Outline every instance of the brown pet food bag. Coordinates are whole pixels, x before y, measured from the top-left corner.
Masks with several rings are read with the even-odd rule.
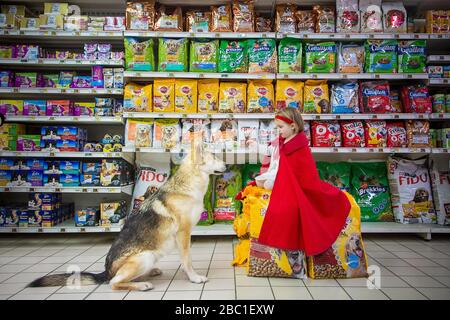
[[[211,31],[214,32],[231,32],[232,30],[232,14],[231,5],[222,5],[220,6],[213,6],[211,7],[212,17],[212,24]]]
[[[146,31],[149,30],[153,30],[154,26],[155,16],[155,1],[135,1],[131,2],[127,2],[126,15],[126,26],[127,30],[142,30]]]
[[[257,15],[256,22],[256,32],[271,32],[272,30],[272,22],[270,18],[267,18]]]
[[[156,31],[183,31],[182,11],[181,7],[169,8],[163,5],[160,5],[156,13],[156,17],[155,28]]]
[[[276,6],[276,14],[275,31],[283,33],[295,33],[297,30],[297,21],[295,13],[296,11],[296,6],[291,4],[280,4]]]
[[[234,13],[233,30],[235,32],[255,32],[255,17],[254,4],[252,0],[234,0],[233,5],[233,15]]]
[[[211,29],[211,12],[204,11],[192,10],[193,11],[188,11],[186,14],[186,28],[188,32],[209,32]]]
[[[425,148],[430,147],[431,140],[430,139],[430,130],[429,132],[430,127],[428,121],[420,120],[406,120],[406,126],[408,145],[409,148]]]
[[[315,13],[311,10],[297,10],[295,16],[296,14],[297,26],[297,32],[302,33],[315,33],[316,17]]]
[[[335,31],[336,22],[335,9],[330,7],[313,6],[313,11],[315,12],[316,18],[316,22],[315,29],[316,33],[334,33]]]

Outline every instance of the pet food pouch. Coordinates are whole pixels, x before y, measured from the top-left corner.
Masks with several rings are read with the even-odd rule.
[[[246,98],[247,84],[243,83],[227,82],[220,82],[219,105],[219,112],[224,113],[245,113],[246,109]]]
[[[411,85],[409,86],[405,86],[401,88],[401,96],[403,105],[405,112],[410,113],[432,113],[432,101],[427,87],[422,85]]]
[[[401,122],[388,122],[387,125],[387,147],[390,148],[406,148],[407,146],[407,135],[405,127],[403,123]]]
[[[356,44],[346,44],[341,42],[338,46],[338,73],[362,73],[364,69],[365,53],[364,46]]]
[[[190,47],[190,72],[217,72],[219,44],[219,40],[192,40]]]
[[[219,57],[219,65],[218,72],[223,73],[248,73],[248,41],[246,40],[239,41],[233,40],[220,40]]]
[[[296,33],[296,29],[297,27],[295,14],[296,6],[291,4],[278,4],[276,7],[276,11],[275,30],[276,32],[285,33]]]
[[[173,71],[186,72],[187,70],[187,61],[188,43],[188,39],[184,38],[180,39],[159,38],[158,55],[158,71],[169,72]]]
[[[315,22],[316,18],[315,13],[311,10],[297,10],[295,14],[297,22],[297,29],[298,33],[315,33]]]
[[[254,5],[253,0],[233,0],[232,8],[233,10],[233,18],[234,16],[233,25],[233,32],[254,32],[255,16]]]
[[[359,7],[361,14],[361,33],[366,33],[383,32],[382,12],[381,7],[381,0],[359,0]]]
[[[233,22],[232,15],[231,5],[227,4],[224,5],[214,6],[211,7],[212,15],[212,26],[211,31],[214,32],[231,32],[232,30],[232,26]]]
[[[152,86],[151,84],[144,86],[139,85],[134,83],[129,83],[125,86],[124,99],[124,112],[152,112],[152,101],[153,103],[152,94]]]
[[[226,172],[216,178],[215,185],[215,192],[214,199],[215,197],[214,210],[214,219],[216,223],[232,223],[237,215],[240,213],[241,205],[240,201],[234,199],[236,195],[242,188],[242,175],[238,166],[230,166]]]
[[[153,120],[140,120],[128,119],[127,122],[125,132],[125,145],[128,147],[152,147],[153,127]]]
[[[398,73],[426,73],[426,40],[416,40],[414,41],[400,41],[398,47]]]
[[[383,18],[384,32],[389,33],[407,33],[407,13],[405,7],[403,6],[403,2],[384,2],[382,5],[383,14]]]
[[[257,14],[256,20],[255,22],[256,26],[255,31],[258,32],[271,32],[273,28],[272,27],[272,20],[269,18],[264,17]]]
[[[248,40],[249,50],[249,68],[248,73],[277,73],[277,58],[276,41],[273,39],[255,39],[253,40]]]
[[[387,128],[386,121],[373,121],[369,120],[365,122],[365,129],[366,147],[371,148],[382,148],[386,147],[387,139]]]
[[[326,80],[308,80],[305,82],[304,95],[303,113],[329,113],[330,109],[330,105],[328,89],[328,85]]]
[[[408,145],[409,148],[425,148],[430,147],[431,142],[430,135],[430,126],[428,121],[420,120],[406,120],[406,126]]]
[[[238,135],[238,124],[236,120],[211,120],[211,143],[213,148],[221,151],[224,150],[233,150],[237,147]]]
[[[397,56],[397,52],[398,42],[395,40],[367,40],[365,44],[366,52],[366,59],[365,68],[366,72],[373,73],[397,73],[398,65]]]
[[[248,85],[247,100],[248,98],[247,111],[249,113],[274,113],[274,88],[271,80],[251,80]]]
[[[238,120],[238,144],[239,148],[245,149],[251,151],[258,151],[258,140],[259,120]]]
[[[278,73],[283,73],[302,72],[302,44],[299,39],[283,38],[280,42],[278,48]]]
[[[432,181],[433,199],[434,203],[437,217],[437,223],[441,225],[450,225],[450,171],[440,171],[435,163],[431,161],[430,169],[431,183]]]
[[[343,147],[358,148],[365,148],[365,133],[364,126],[362,121],[342,121],[341,124]]]
[[[183,31],[183,18],[182,11],[181,7],[167,7],[164,5],[160,4],[156,12],[155,31],[172,31],[179,32]]]
[[[175,112],[175,79],[162,79],[164,80],[155,79],[153,89],[154,89],[153,96],[153,112]]]
[[[198,81],[198,113],[218,113],[219,84],[219,79],[202,79]]]
[[[125,37],[124,43],[125,49],[125,64],[127,70],[141,71],[153,71],[155,68],[153,48],[153,39],[143,40],[129,37]]]
[[[316,18],[315,29],[316,33],[335,33],[336,22],[335,15],[335,9],[331,7],[323,7],[319,5],[315,5],[317,6],[313,6],[313,14],[314,12]]]
[[[311,146],[311,127],[309,122],[307,121],[305,121],[304,124],[304,128],[303,132],[304,132],[308,141],[308,146]]]
[[[337,16],[337,24],[336,29],[337,33],[356,33],[360,32],[360,20],[359,11],[358,0],[336,0]]]
[[[259,153],[264,154],[267,150],[271,141],[272,141],[276,138],[277,134],[274,120],[263,120],[259,121],[259,144],[258,149]]]
[[[389,183],[392,195],[392,204],[396,222],[408,224],[415,223],[436,223],[436,216],[432,200],[431,183],[426,162],[426,159],[410,160],[394,157],[389,157],[387,164]]]
[[[359,102],[359,90],[358,83],[354,81],[350,82],[336,83],[332,85],[331,94],[331,113],[360,113]]]
[[[390,96],[390,89],[388,81],[374,81],[372,82],[362,82],[360,88],[360,97],[361,101],[360,104],[364,109],[365,113],[388,113],[395,112],[391,105]]]
[[[312,121],[312,139],[314,147],[341,147],[341,133],[340,126],[338,121]]]
[[[197,143],[201,143],[210,144],[210,120],[206,119],[182,119],[181,122],[182,127],[182,131],[181,144],[183,148],[189,148],[193,145]]]
[[[344,191],[350,192],[351,182],[350,184],[351,170],[351,164],[347,162],[338,162],[334,163],[326,162],[317,162],[317,166],[320,178],[322,180]]]
[[[154,125],[154,133],[153,138],[154,136],[153,146],[154,148],[173,149],[179,146],[181,135],[181,128],[178,119],[156,119]]]
[[[301,111],[303,107],[303,91],[304,83],[300,81],[292,80],[280,80],[282,79],[276,81],[276,110],[282,110],[289,107],[299,108]]]
[[[261,168],[261,164],[244,164],[242,172],[243,186],[245,186],[250,182],[254,181],[256,176],[258,176]]]
[[[181,79],[175,79],[175,112],[184,113],[197,113],[197,80]]]
[[[353,163],[352,166],[352,192],[351,192],[361,209],[361,222],[384,221],[393,221],[393,215],[391,206],[391,202],[389,190],[389,184],[386,172],[386,167],[385,162],[372,162],[368,163]]]
[[[400,98],[400,94],[399,90],[391,89],[390,92],[390,98],[392,111],[396,113],[402,113],[403,111],[403,106]]]
[[[336,44],[333,42],[324,42],[320,43],[305,43],[305,73],[335,73],[336,57]]]
[[[187,31],[190,32],[200,33],[203,32],[209,32],[211,28],[211,12],[207,11],[194,10],[186,12],[186,23]]]
[[[127,1],[126,18],[126,24],[127,30],[142,30],[146,31],[149,30],[153,30],[154,26],[155,6],[155,1],[132,1],[134,2]]]

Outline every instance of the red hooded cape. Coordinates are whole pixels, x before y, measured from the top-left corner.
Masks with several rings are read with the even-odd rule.
[[[302,250],[309,256],[320,254],[329,248],[335,241],[344,225],[351,208],[351,204],[344,193],[339,189],[325,182],[320,180],[315,163],[308,145],[308,141],[305,134],[301,132],[285,144],[284,139],[280,137],[280,162],[269,205],[267,210],[258,241],[259,243],[285,250]]]

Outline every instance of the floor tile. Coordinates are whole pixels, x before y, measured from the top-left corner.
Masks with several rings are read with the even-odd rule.
[[[263,287],[249,286],[247,287],[237,287],[236,289],[237,295],[237,299],[240,300],[273,300],[274,296],[271,288],[269,287]]]
[[[27,284],[46,275],[48,273],[19,273],[14,276],[4,281],[4,283],[22,283]]]
[[[215,253],[212,258],[213,261],[226,261],[231,262],[234,258],[232,253]]]
[[[273,293],[275,297],[276,300],[312,300],[312,297],[306,287],[294,287],[290,286],[284,287],[278,286],[280,287],[272,287]]]
[[[303,280],[304,284],[308,287],[337,287],[340,285],[339,284],[336,280],[332,279],[313,279],[309,278]]]
[[[154,291],[152,290],[153,291],[141,292],[135,291],[131,292],[126,296],[124,300],[161,300],[164,294],[164,292],[163,291],[159,292]]]
[[[428,300],[427,298],[415,289],[413,288],[383,288],[381,289],[390,299],[395,300]]]
[[[428,275],[433,277],[436,276],[450,276],[450,270],[446,268],[442,267],[418,267],[416,268]]]
[[[188,291],[193,290],[191,291],[203,290],[203,288],[204,284],[202,283],[199,284],[190,282],[191,281],[183,280],[173,280],[168,289],[168,291]]]
[[[407,258],[415,258],[417,259],[424,258],[424,256],[418,253],[414,252],[395,252],[395,254],[397,257],[402,259]]]
[[[245,267],[234,267],[235,274],[238,275],[246,275],[247,273],[247,271]]]
[[[395,258],[394,259],[388,258],[378,258],[377,261],[378,262],[384,266],[387,267],[400,267],[404,266],[406,267],[411,266],[408,262],[401,260],[403,259]]]
[[[234,290],[235,288],[235,283],[234,279],[210,279],[205,283],[204,290]]]
[[[418,290],[427,297],[432,300],[450,300],[450,289],[448,288],[419,288],[416,290]]]
[[[0,265],[7,264],[12,262],[18,259],[19,257],[2,256],[0,256]]]
[[[36,264],[24,270],[23,272],[51,272],[57,269],[62,264]]]
[[[416,268],[412,267],[389,267],[389,270],[395,274],[399,276],[425,276],[426,274]]]
[[[371,281],[366,278],[355,278],[351,279],[336,279],[341,286],[344,287],[367,287],[368,283],[369,280],[369,282]]]
[[[128,293],[128,291],[122,291],[124,292],[105,293],[92,293],[84,300],[123,300],[124,298]]]
[[[48,264],[50,264],[54,263],[63,264],[67,263],[71,258],[70,257],[58,256],[53,256],[46,258],[39,263]]]
[[[55,293],[57,294],[72,294],[89,293],[94,291],[98,286],[99,285],[88,285],[86,286],[81,286],[77,288],[73,288],[65,286],[60,289]]]
[[[0,301],[3,301],[8,299],[11,295],[7,294],[6,295],[2,294],[0,294]]]
[[[270,285],[268,278],[264,277],[253,277],[237,275],[236,278],[236,286],[248,286],[255,287],[259,286],[262,287],[269,287]]]
[[[208,279],[220,278],[221,279],[234,279],[235,275],[235,273],[233,269],[209,269],[208,273],[207,275]]]
[[[15,275],[17,274],[15,273],[3,273],[1,274],[0,275],[0,283],[10,278]]]
[[[161,280],[169,280],[173,279],[178,270],[176,269],[170,269],[168,270],[162,270],[162,274],[158,276],[151,277],[150,279]]]
[[[18,294],[9,298],[8,300],[43,300],[47,299],[50,295],[51,294],[26,294],[28,295],[22,294]]]
[[[82,300],[87,297],[88,293],[79,293],[77,294],[53,294],[46,299],[47,300]]]
[[[405,258],[407,259],[403,259],[411,265],[415,267],[439,267],[439,264],[436,263],[431,260],[424,258],[416,259],[418,258]]]
[[[225,290],[213,291],[205,290],[203,291],[201,296],[201,300],[235,300],[236,298],[236,294],[234,288],[232,289],[234,290]]]
[[[162,261],[160,261],[155,264],[155,267],[162,269],[160,270],[171,269],[178,269],[180,265],[180,262],[178,261],[170,261],[166,262]],[[209,265],[209,262],[208,263]]]
[[[399,277],[393,276],[383,276],[382,278],[381,276],[380,287],[382,288],[386,287],[387,288],[408,288],[411,286],[410,285]]]
[[[93,256],[78,256],[73,258],[68,262],[71,263],[93,263],[98,261],[99,260],[99,256],[97,255]],[[67,262],[66,260],[65,262]]]
[[[450,268],[450,259],[431,259],[435,262],[441,266],[443,266],[447,268]]]
[[[172,279],[179,280],[184,280],[188,281],[189,279],[186,273],[180,268],[177,272],[174,278]],[[207,269],[195,269],[196,273],[202,276],[206,276],[207,274]]]
[[[17,259],[12,263],[9,264],[21,264],[23,265],[28,264],[33,265],[38,263],[45,259],[44,257],[22,257]]]
[[[210,268],[233,268],[232,264],[231,266],[232,259],[229,260],[219,261],[213,259],[211,262]]]
[[[350,296],[353,300],[389,300],[389,299],[381,290],[364,288],[349,287],[345,287],[344,289]]]
[[[426,276],[402,276],[401,278],[407,282],[407,283],[416,288],[430,288],[445,287],[444,285],[430,277]]]
[[[349,295],[340,287],[308,287],[308,289],[314,300],[349,300],[351,299]]]
[[[448,287],[450,287],[450,276],[434,276],[432,277],[442,283]]]
[[[0,286],[0,294],[7,294],[12,295],[17,293],[21,291],[25,288],[26,284],[18,283],[2,283]]]
[[[7,265],[4,265],[0,267],[0,273],[13,273],[21,272],[26,269],[30,267],[30,265],[22,264],[11,264]]]
[[[200,290],[196,291],[168,291],[164,294],[163,299],[164,300],[199,300],[202,292],[203,291]]]
[[[52,294],[59,290],[62,287],[58,286],[56,287],[49,287],[25,288],[19,293],[22,295],[42,294]]]
[[[378,251],[370,252],[369,250],[368,255],[370,256],[376,258],[374,259],[381,258],[398,258],[395,255],[389,252],[385,251]]]
[[[435,252],[428,252],[420,253],[425,257],[431,259],[447,259],[450,257],[447,255],[439,252],[433,251]]]
[[[305,285],[301,279],[297,279],[279,278],[269,278],[270,285],[273,287],[305,287]]]

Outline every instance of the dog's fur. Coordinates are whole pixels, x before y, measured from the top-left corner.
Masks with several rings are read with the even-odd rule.
[[[361,237],[360,233],[352,233],[349,237],[347,242],[345,246],[345,259],[348,263],[348,257],[353,254],[359,257],[359,265],[357,268],[353,269],[349,267],[347,270],[348,277],[359,277],[365,275],[367,267],[365,261],[364,250],[362,246]]]
[[[204,152],[201,145],[197,145],[194,149],[183,161],[178,170],[156,193],[145,199],[136,213],[130,215],[126,221],[124,227],[111,247],[106,259],[104,272],[99,274],[81,273],[80,281],[82,285],[102,283],[108,281],[114,290],[149,290],[153,288],[152,283],[144,278],[161,274],[160,270],[155,268],[156,262],[171,251],[176,245],[179,249],[182,266],[191,282],[198,283],[206,282],[207,278],[198,274],[193,270],[190,253],[191,237],[191,230],[198,222],[203,209],[203,200],[209,184],[209,175],[223,173],[226,168],[224,162],[218,159],[208,152]],[[32,282],[28,287],[64,286],[71,279],[72,273],[46,276]]]

